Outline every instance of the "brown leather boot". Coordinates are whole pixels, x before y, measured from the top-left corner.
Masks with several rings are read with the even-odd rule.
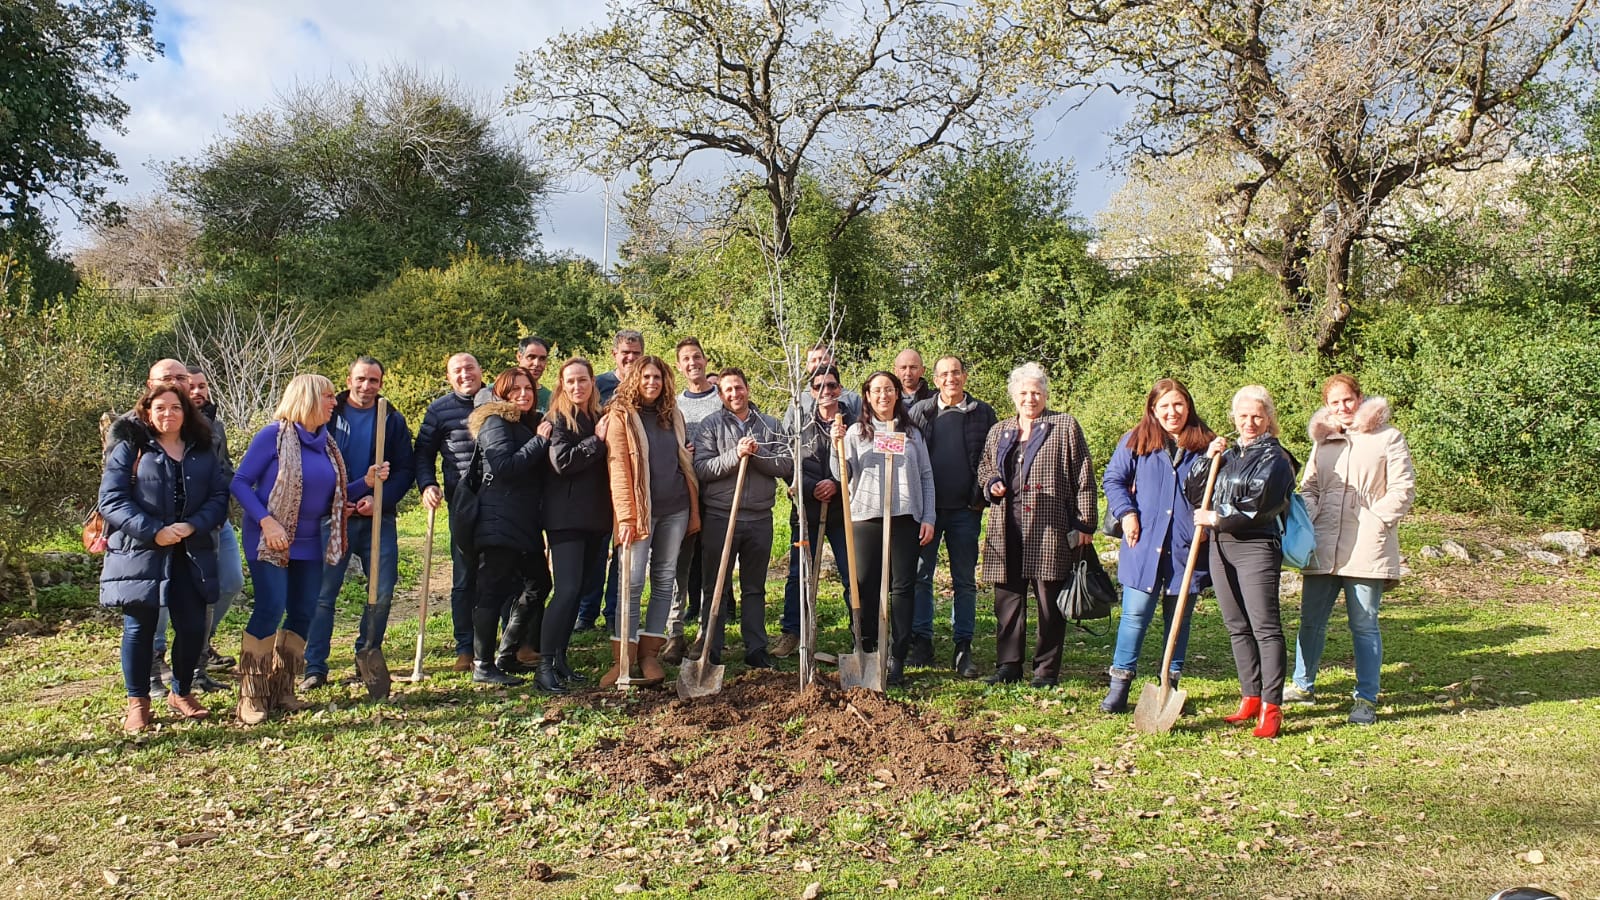
[[[311,705],[299,700],[295,695],[296,685],[304,675],[305,665],[304,655],[306,644],[305,638],[284,628],[277,633],[275,660],[270,680],[271,700],[273,707],[288,711],[295,711],[307,709]]]
[[[659,660],[667,664],[674,665],[680,665],[685,655],[686,643],[681,634],[668,639],[659,655]]]
[[[209,718],[211,714],[207,708],[195,701],[192,695],[181,695],[174,692],[169,692],[166,702],[169,708],[178,713],[185,719],[198,720]]]
[[[473,654],[469,652],[459,654],[453,667],[453,671],[470,673],[474,667],[475,659]]]
[[[601,678],[599,684],[600,688],[614,688],[621,672],[623,642],[619,639],[611,639],[610,643],[614,662],[612,666]]]
[[[517,649],[516,656],[516,660],[520,665],[532,670],[536,670],[541,662],[541,656],[539,652],[528,647],[524,646]]]
[[[658,657],[667,640],[664,636],[640,634],[638,644],[638,662],[641,673],[641,686],[654,687],[661,685],[667,676]]]
[[[260,639],[244,633],[238,665],[240,676],[240,699],[236,717],[245,725],[255,725],[265,720],[272,707],[271,679],[275,661],[276,633]]]
[[[129,697],[123,727],[126,733],[133,734],[142,732],[148,728],[153,718],[150,697]]]

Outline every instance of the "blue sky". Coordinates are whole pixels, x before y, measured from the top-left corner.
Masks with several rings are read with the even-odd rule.
[[[475,0],[471,3],[442,3],[437,0],[271,0],[157,0],[157,36],[165,46],[165,56],[133,66],[138,78],[118,90],[131,106],[124,133],[103,136],[117,155],[129,184],[112,187],[114,197],[132,197],[151,193],[160,187],[154,164],[196,154],[225,129],[227,116],[262,108],[294,83],[348,77],[354,71],[402,64],[452,78],[497,104],[512,80],[519,52],[535,48],[562,30],[575,30],[601,21],[603,4],[506,0]],[[1110,142],[1105,133],[1124,118],[1123,100],[1106,95],[1073,112],[1064,100],[1043,111],[1036,120],[1034,153],[1038,158],[1072,160],[1078,172],[1075,210],[1089,217],[1103,206],[1116,186],[1116,176],[1103,166]],[[542,230],[545,247],[599,258],[604,243],[605,201],[602,186],[591,178],[569,178],[548,207]],[[83,238],[72,223],[63,223],[63,246],[70,250]],[[512,116],[509,127],[525,134],[526,123]],[[611,248],[623,237],[613,224]]]

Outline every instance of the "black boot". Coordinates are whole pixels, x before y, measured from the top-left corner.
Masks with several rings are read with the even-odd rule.
[[[496,655],[496,666],[502,671],[508,673],[524,673],[531,670],[517,660],[517,652],[525,639],[533,620],[532,607],[525,597],[519,597],[512,604]]]
[[[986,683],[993,685],[1016,683],[1022,680],[1021,664],[1009,663],[999,665],[993,675],[985,679]]]
[[[932,636],[915,635],[912,639],[908,655],[905,664],[915,667],[925,667],[934,665],[935,654]]]
[[[886,684],[889,686],[903,686],[905,683],[904,668],[905,662],[903,659],[891,655],[887,667],[887,675]]]
[[[565,685],[569,687],[576,685],[585,685],[591,682],[587,677],[573,671],[568,664],[566,649],[556,653],[553,661],[555,671]]]
[[[523,683],[521,679],[508,675],[500,670],[493,661],[496,644],[495,639],[500,617],[498,609],[475,608],[472,613],[473,629],[473,642],[475,662],[472,677],[472,682],[506,686],[516,686]]]
[[[567,693],[569,689],[559,674],[556,670],[554,660],[549,657],[542,657],[535,676],[535,685],[539,690],[547,693],[560,694]]]
[[[1100,702],[1100,708],[1102,712],[1110,714],[1126,713],[1131,685],[1135,675],[1133,671],[1112,668],[1110,672],[1110,684],[1106,697]]]
[[[953,667],[958,675],[963,678],[975,678],[980,673],[971,649],[971,640],[957,642],[953,660]]]

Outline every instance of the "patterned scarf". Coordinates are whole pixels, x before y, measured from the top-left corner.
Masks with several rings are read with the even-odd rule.
[[[279,462],[277,477],[267,501],[268,512],[285,530],[288,540],[282,551],[268,549],[264,533],[258,545],[258,560],[283,568],[287,566],[298,523],[303,488],[302,447],[295,423],[280,420],[276,449]],[[335,441],[330,438],[324,444],[335,473],[334,494],[331,508],[334,522],[324,556],[325,564],[336,565],[345,555],[347,543],[346,489],[348,481],[344,461]]]

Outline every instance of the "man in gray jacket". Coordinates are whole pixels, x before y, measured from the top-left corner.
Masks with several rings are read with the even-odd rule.
[[[700,495],[704,512],[702,523],[702,563],[709,580],[720,567],[722,549],[729,527],[734,528],[728,579],[721,585],[724,598],[730,593],[733,560],[737,561],[740,572],[740,629],[745,648],[745,662],[749,668],[774,668],[767,650],[765,611],[765,583],[774,532],[772,514],[779,479],[791,480],[793,465],[779,422],[751,408],[747,378],[740,369],[730,368],[722,371],[718,385],[725,407],[704,419],[694,440],[694,471],[700,482]],[[709,599],[701,616],[701,634],[687,655],[696,658],[701,647],[720,665],[724,627],[719,615],[712,623]],[[738,511],[732,509],[741,459],[748,459],[744,486]],[[709,627],[712,640],[703,640]]]

